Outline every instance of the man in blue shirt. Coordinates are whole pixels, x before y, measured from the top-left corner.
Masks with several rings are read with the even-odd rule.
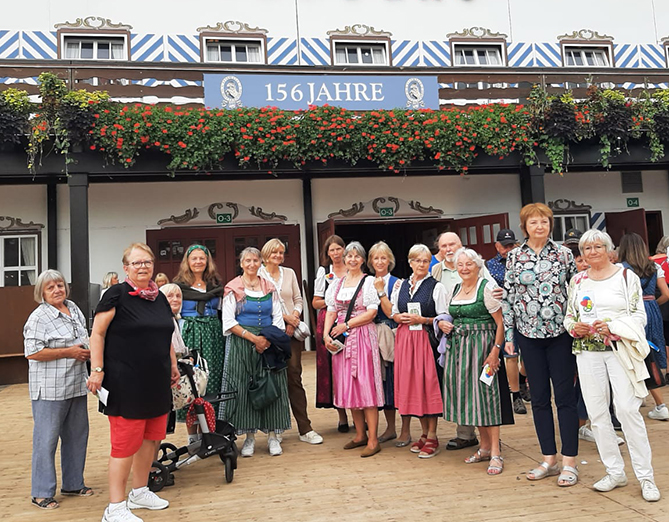
[[[522,399],[529,401],[530,398],[525,377],[519,373],[519,361],[517,343],[513,343],[516,351],[512,356],[504,352],[506,367],[510,390],[513,396],[513,406],[515,414],[526,414],[527,410]],[[490,273],[500,287],[504,286],[503,285],[506,269],[506,258],[508,253],[518,245],[514,232],[509,229],[502,229],[497,234],[495,246],[498,254],[485,263]]]

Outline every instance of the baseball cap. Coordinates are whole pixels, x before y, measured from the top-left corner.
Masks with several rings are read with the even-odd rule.
[[[564,244],[568,245],[573,244],[577,245],[583,233],[577,229],[573,228],[568,230],[565,234],[564,239]]]
[[[513,231],[509,229],[503,229],[498,232],[496,239],[497,242],[504,246],[517,243],[515,235]]]

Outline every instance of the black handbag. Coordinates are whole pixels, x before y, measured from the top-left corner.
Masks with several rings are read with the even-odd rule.
[[[363,275],[357,287],[349,304],[344,322],[348,322],[352,314],[355,304],[355,302],[362,287],[365,279],[368,275]],[[333,338],[332,335],[333,341],[337,341],[344,345],[345,345],[347,336],[347,332],[345,332]],[[337,322],[335,322],[330,330],[330,332],[337,326]]]
[[[263,364],[264,360],[264,356],[258,357],[258,371],[250,376],[248,391],[249,402],[254,410],[259,411],[264,410],[281,397],[281,389],[279,385],[277,372]]]

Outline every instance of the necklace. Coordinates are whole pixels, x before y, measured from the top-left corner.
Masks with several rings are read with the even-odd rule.
[[[472,286],[470,289],[466,290],[463,285],[461,288],[461,292],[465,295],[468,295],[475,289],[476,285]]]
[[[202,282],[199,282],[195,283],[195,286],[199,288],[204,286],[205,284],[205,283],[201,281]]]
[[[257,276],[255,283],[251,283],[249,280],[248,282],[244,276],[242,276],[242,279],[245,285],[249,286],[251,290],[255,290],[259,282],[259,278]]]

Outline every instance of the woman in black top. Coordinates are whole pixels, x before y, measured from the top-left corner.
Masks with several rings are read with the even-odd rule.
[[[112,522],[131,519],[128,508],[164,509],[170,504],[147,489],[146,485],[156,446],[165,436],[167,415],[171,408],[171,385],[177,382],[179,375],[171,339],[174,326],[171,309],[167,300],[152,280],[154,256],[150,248],[142,243],[134,243],[124,251],[123,264],[127,277],[124,283],[112,287],[105,293],[97,307],[90,343],[92,372],[88,382],[89,391],[96,393],[103,389],[109,392],[105,401],[104,392],[100,395],[104,413],[109,417],[112,450],[109,465],[110,503],[103,516],[103,522]],[[125,490],[131,468],[133,469],[132,490],[125,503]]]

